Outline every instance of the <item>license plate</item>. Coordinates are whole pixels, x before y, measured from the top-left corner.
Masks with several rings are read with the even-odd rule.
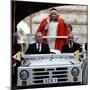
[[[57,83],[57,78],[47,78],[43,80],[43,83],[46,84]]]

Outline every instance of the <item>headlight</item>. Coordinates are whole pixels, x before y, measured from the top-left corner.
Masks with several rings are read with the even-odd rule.
[[[22,80],[26,80],[29,76],[29,72],[26,70],[22,70],[20,73],[20,77]]]
[[[72,75],[75,77],[79,75],[79,69],[76,67],[74,67],[71,71]]]

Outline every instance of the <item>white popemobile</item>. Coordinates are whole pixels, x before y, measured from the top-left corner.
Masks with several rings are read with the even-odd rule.
[[[27,55],[23,55],[21,56],[25,59],[22,61],[22,65],[19,67],[18,68],[18,74],[17,83],[17,87],[20,86],[31,86],[35,85],[33,86],[43,85],[47,85],[69,83],[78,83],[82,84],[82,62],[80,62],[76,56],[78,56],[74,53],[68,53],[60,54],[62,53],[55,54],[51,53],[53,54],[41,54]]]

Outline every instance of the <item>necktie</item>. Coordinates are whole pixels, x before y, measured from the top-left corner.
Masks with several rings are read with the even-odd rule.
[[[38,43],[38,47],[37,49],[39,52],[40,48],[40,43]]]

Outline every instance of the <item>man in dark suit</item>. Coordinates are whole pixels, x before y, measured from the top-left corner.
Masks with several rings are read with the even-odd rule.
[[[68,36],[68,45],[67,43],[64,47],[63,45],[62,52],[63,53],[72,53],[78,50],[81,51],[81,45],[77,43],[76,43],[73,41],[74,37],[72,33],[71,32]]]
[[[35,37],[36,43],[30,44],[28,50],[27,48],[26,54],[49,54],[50,52],[50,50],[48,44],[46,44],[42,43],[42,33],[41,32],[37,32],[35,35]]]

